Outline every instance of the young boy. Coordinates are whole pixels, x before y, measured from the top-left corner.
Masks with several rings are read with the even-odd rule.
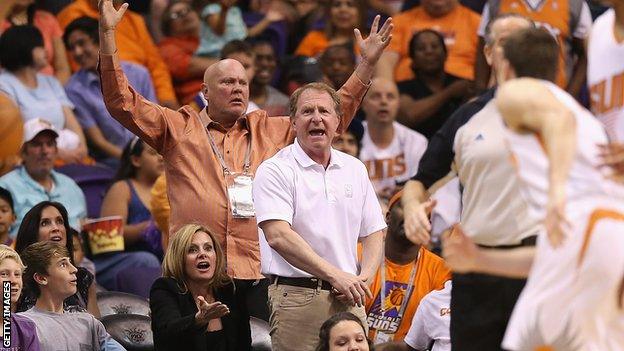
[[[22,259],[27,267],[24,277],[25,288],[34,290],[37,296],[37,301],[34,307],[21,314],[35,322],[42,351],[51,350],[126,350],[112,339],[102,324],[90,314],[82,312],[68,313],[63,311],[63,301],[68,297],[76,293],[77,285],[76,268],[72,265],[67,248],[52,242],[38,242],[27,247],[22,254]]]
[[[4,188],[0,187],[0,244],[5,244],[11,246],[12,240],[9,236],[9,232],[11,227],[16,219],[13,206],[13,200],[12,196],[10,192]]]

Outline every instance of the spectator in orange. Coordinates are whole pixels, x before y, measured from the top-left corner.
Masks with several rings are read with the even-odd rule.
[[[162,235],[162,247],[165,253],[168,247],[169,235],[169,225],[170,207],[166,185],[166,178],[164,174],[161,174],[156,180],[151,190],[150,211],[155,222]]]
[[[125,60],[143,65],[149,70],[160,104],[167,107],[174,108],[179,107],[173,88],[169,72],[159,53],[158,49],[153,42],[143,19],[139,14],[129,11],[127,13],[120,22],[116,34],[120,58]],[[60,24],[63,29],[74,20],[84,16],[99,19],[99,15],[97,6],[98,0],[76,0],[57,15]]]
[[[354,28],[366,28],[367,9],[365,1],[353,0],[330,0],[328,6],[327,15],[328,21],[324,31],[318,30],[309,32],[299,45],[295,53],[296,55],[314,57],[318,56],[324,52],[327,47],[337,45],[352,43]]]
[[[161,28],[164,37],[158,45],[160,53],[172,76],[174,89],[178,100],[183,104],[189,104],[195,97],[201,89],[205,70],[218,60],[212,58],[193,56],[199,45],[199,35],[200,21],[199,16],[186,0],[176,0],[171,2],[165,10],[162,17]]]
[[[0,33],[14,25],[23,25],[27,24],[35,26],[42,33],[48,64],[39,72],[49,75],[53,75],[63,84],[68,80],[71,74],[64,44],[62,40],[62,31],[56,18],[50,12],[35,9],[35,0],[4,0],[2,6],[4,11],[0,10]]]
[[[388,203],[388,229],[384,246],[385,257],[371,285],[371,292],[375,298],[366,300],[367,319],[369,326],[369,338],[377,344],[394,340],[399,341],[403,340],[408,331],[417,308],[422,298],[433,290],[439,290],[443,288],[445,282],[451,279],[451,272],[446,266],[443,260],[422,246],[414,244],[406,238],[403,226],[404,216],[401,201],[401,193],[397,193]],[[382,269],[386,273],[381,275]]]
[[[19,162],[19,151],[22,145],[23,133],[23,121],[18,107],[14,104],[12,100],[4,94],[0,93],[0,116],[2,116],[3,123],[0,124],[0,138],[3,146],[0,150],[0,176],[10,172]]]
[[[443,34],[448,52],[448,58],[445,65],[445,72],[464,79],[473,80],[478,41],[477,32],[480,22],[480,15],[461,5],[458,0],[422,0],[421,5],[393,17],[395,26],[392,40],[389,47],[380,60],[376,73],[381,76],[398,81],[413,79],[414,74],[411,68],[411,60],[409,56],[409,43],[415,33],[424,29],[433,29]]]

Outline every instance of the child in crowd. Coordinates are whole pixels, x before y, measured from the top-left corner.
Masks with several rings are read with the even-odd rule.
[[[16,219],[15,212],[14,214],[13,200],[12,196],[9,191],[4,188],[0,187],[0,243],[7,245],[11,245],[12,240],[9,236],[10,229]]]
[[[18,300],[21,294],[23,281],[22,280],[22,273],[25,268],[18,254],[11,248],[5,245],[0,245],[0,281],[4,286],[4,282],[10,282],[11,286],[10,299],[10,319],[11,337],[9,346],[0,345],[0,350],[23,351],[40,351],[39,342],[37,337],[35,324],[29,319],[23,316],[15,314]],[[3,315],[2,322],[4,323]]]
[[[22,255],[26,268],[24,279],[26,286],[36,292],[37,300],[34,307],[19,315],[26,317],[34,322],[40,343],[41,350],[124,350],[106,331],[102,323],[89,313],[81,312],[68,313],[64,311],[63,304],[65,299],[75,294],[77,290],[77,270],[71,262],[69,252],[66,247],[56,243],[43,241],[31,245],[24,250]]]

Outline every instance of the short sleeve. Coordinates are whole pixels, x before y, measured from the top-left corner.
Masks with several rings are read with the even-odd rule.
[[[573,37],[580,39],[586,39],[588,36],[592,25],[592,21],[591,14],[588,4],[583,0],[581,6],[581,11],[578,19],[578,23],[575,26]]]
[[[365,237],[378,231],[385,229],[387,226],[384,219],[382,210],[376,193],[363,164],[362,165],[364,175],[360,175],[365,179],[365,192],[362,216],[362,223],[360,229],[359,237]]]
[[[256,214],[256,219],[258,224],[268,220],[282,220],[287,222],[292,225],[292,221],[294,216],[294,189],[292,179],[288,179],[288,174],[292,175],[292,171],[280,168],[277,162],[268,161],[261,164],[258,169],[253,184],[253,197]]]
[[[201,13],[201,17],[205,17],[210,15],[217,14],[221,12],[221,5],[216,3],[215,3],[205,6]]]
[[[49,87],[52,91],[55,96],[59,101],[63,107],[68,107],[73,109],[74,107],[73,103],[71,102],[66,94],[64,89],[60,83],[55,77],[51,76],[46,76],[40,75],[46,82]]]
[[[410,327],[403,341],[412,348],[418,350],[423,350],[427,349],[432,340],[428,334],[426,328],[426,322],[428,311],[428,302],[427,295],[423,299],[419,305],[414,316]]]

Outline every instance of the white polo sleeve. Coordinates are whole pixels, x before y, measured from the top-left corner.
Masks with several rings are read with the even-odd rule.
[[[291,226],[294,214],[294,189],[292,177],[293,172],[279,163],[272,160],[267,160],[258,167],[253,184],[253,198],[258,226],[262,221],[273,220],[282,220],[288,222]]]
[[[359,172],[360,177],[362,177],[364,191],[365,191],[363,207],[362,208],[362,224],[361,222],[359,237],[365,237],[376,232],[384,229],[387,227],[377,195],[369,178],[365,167],[362,163],[362,172]]]

